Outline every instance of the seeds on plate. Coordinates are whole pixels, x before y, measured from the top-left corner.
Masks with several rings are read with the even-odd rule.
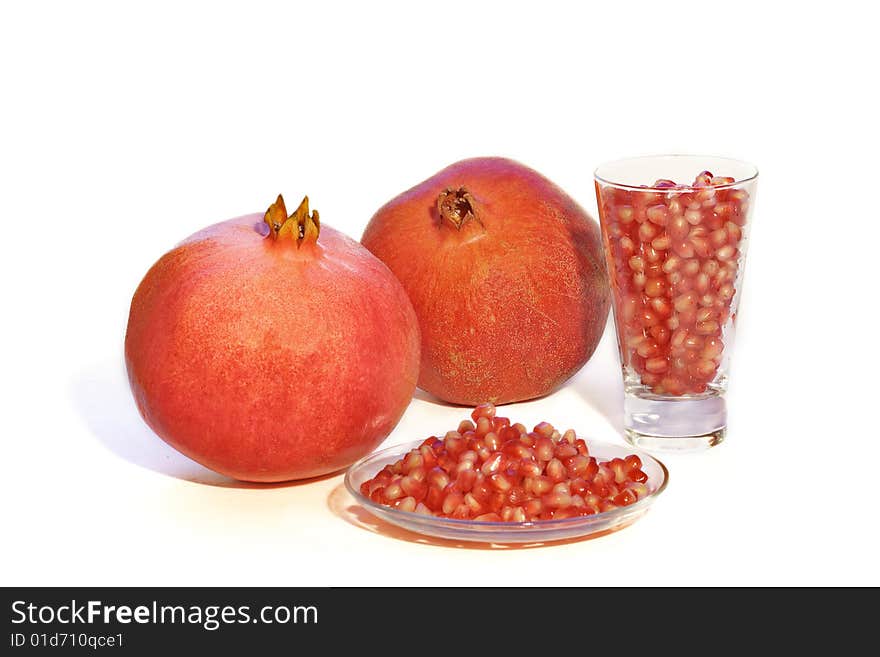
[[[647,475],[637,454],[601,462],[590,455],[587,444],[570,429],[562,433],[548,422],[541,422],[530,431],[523,425],[498,416],[494,404],[479,405],[472,413],[473,422],[465,421],[441,438],[433,436],[394,463],[386,466],[360,487],[360,492],[375,502],[403,510],[433,516],[481,521],[522,522],[587,516],[632,504],[648,494]]]

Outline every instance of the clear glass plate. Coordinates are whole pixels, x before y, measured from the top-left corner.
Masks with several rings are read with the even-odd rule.
[[[585,537],[609,533],[630,525],[645,513],[659,494],[663,492],[668,482],[668,472],[664,464],[652,456],[629,445],[618,445],[585,439],[591,456],[601,462],[617,457],[622,458],[630,454],[637,454],[643,463],[642,469],[648,476],[647,485],[649,494],[631,505],[592,515],[566,519],[523,522],[500,522],[467,520],[435,517],[401,510],[374,502],[360,493],[360,485],[374,476],[386,465],[394,463],[412,449],[421,446],[422,440],[394,446],[371,454],[352,465],[345,474],[344,484],[355,500],[374,516],[405,529],[422,534],[445,539],[499,543],[533,543]]]

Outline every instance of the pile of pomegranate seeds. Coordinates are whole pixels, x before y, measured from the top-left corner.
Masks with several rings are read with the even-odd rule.
[[[657,394],[679,395],[704,392],[716,376],[723,354],[722,332],[728,320],[741,258],[740,248],[749,199],[745,189],[718,186],[733,184],[734,178],[715,176],[704,170],[691,186],[682,186],[668,180],[657,180],[653,186],[637,190],[621,189],[609,186],[601,189],[601,213],[613,288],[622,361],[627,369],[636,373],[642,384]]]
[[[385,466],[376,476],[361,485],[360,492],[375,502],[410,512],[449,518],[514,522],[570,518],[590,515],[629,505],[648,494],[647,476],[641,469],[641,460],[635,455],[599,462],[589,455],[587,444],[570,430],[562,434],[547,422],[541,422],[530,432],[521,423],[511,424],[508,418],[496,416],[495,406],[489,403],[478,406],[472,413],[473,422],[466,420],[442,438],[431,437],[393,464]]]

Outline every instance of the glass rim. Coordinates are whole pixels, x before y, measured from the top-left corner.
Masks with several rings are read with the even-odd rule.
[[[595,168],[593,174],[594,180],[605,185],[621,189],[640,191],[682,192],[703,189],[690,184],[681,184],[674,188],[660,188],[642,185],[636,185],[613,181],[599,175],[600,169],[609,165],[641,160],[677,159],[690,158],[697,160],[704,159],[723,160],[743,166],[751,170],[751,175],[735,177],[734,182],[711,186],[715,189],[725,189],[739,186],[757,179],[759,174],[758,167],[750,162],[731,157],[711,155],[700,155],[680,153],[670,153],[668,154],[642,155],[615,159],[604,162]]]

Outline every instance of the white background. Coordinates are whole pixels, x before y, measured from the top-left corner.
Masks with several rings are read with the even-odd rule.
[[[0,12],[0,153],[2,412],[0,584],[301,585],[880,584],[878,527],[877,316],[880,183],[876,167],[878,46],[867,3],[603,3],[308,3],[4,3]],[[475,155],[503,155],[522,160],[559,184],[596,216],[591,170],[602,161],[630,155],[666,152],[713,153],[754,161],[761,172],[730,393],[728,442],[704,454],[664,457],[672,473],[669,488],[644,518],[621,532],[594,540],[528,549],[466,548],[358,525],[339,490],[341,475],[308,484],[265,488],[240,486],[207,472],[167,447],[141,422],[128,391],[121,355],[130,296],[149,265],[178,241],[206,224],[265,208],[280,191],[293,201],[307,192],[324,221],[357,237],[380,204],[456,160]],[[545,418],[595,438],[620,442],[621,384],[610,330],[593,359],[568,385],[547,399],[505,407],[504,413],[527,423]],[[467,411],[415,398],[387,446],[455,426]]]

